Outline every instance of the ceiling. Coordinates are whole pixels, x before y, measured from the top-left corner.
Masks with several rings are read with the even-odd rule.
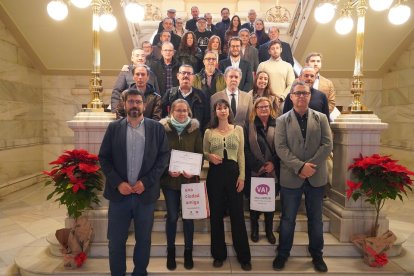
[[[47,4],[50,0],[0,0],[0,17],[19,44],[28,54],[32,59],[35,66],[45,74],[85,74],[90,72],[92,67],[92,18],[90,9],[80,9],[69,6],[69,15],[64,21],[58,22],[53,20],[47,15],[46,8]],[[414,14],[403,26],[394,26],[389,24],[385,12],[377,13],[369,10],[366,17],[366,30],[364,52],[364,72],[366,76],[380,76],[389,70],[394,62],[408,46],[414,42]],[[308,52],[315,51],[323,53],[324,59],[324,71],[327,76],[351,76],[354,65],[355,39],[355,30],[347,36],[340,36],[334,32],[334,22],[326,25],[317,24],[313,18],[313,13],[311,13],[302,32],[297,38],[298,45],[294,47],[294,56],[301,64]],[[118,29],[112,33],[100,32],[101,63],[102,74],[116,74],[124,63],[128,63],[133,44],[127,24],[118,1],[112,1],[113,12],[118,20]],[[410,0],[407,3],[414,13],[414,1]],[[310,7],[313,11],[315,4]],[[279,1],[282,6],[283,1]]]

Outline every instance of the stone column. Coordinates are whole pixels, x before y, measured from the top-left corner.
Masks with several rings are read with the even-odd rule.
[[[324,214],[330,218],[330,232],[342,242],[349,242],[352,234],[365,234],[369,235],[375,219],[375,209],[369,204],[360,199],[356,203],[353,199],[347,200],[346,195],[347,186],[346,181],[350,179],[350,173],[347,169],[354,159],[360,155],[367,156],[375,153],[379,153],[380,139],[381,131],[387,128],[388,124],[384,123],[374,114],[342,114],[331,125],[333,132],[334,141],[333,158],[333,168],[332,187],[329,193],[329,199],[324,202]],[[378,233],[388,230],[388,221],[382,213],[379,220],[380,227]]]

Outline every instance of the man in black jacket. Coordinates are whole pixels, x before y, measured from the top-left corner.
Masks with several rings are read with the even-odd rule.
[[[180,64],[178,62],[174,57],[174,48],[171,42],[164,42],[161,48],[161,52],[162,58],[156,62],[152,64],[152,68],[151,69],[157,77],[160,90],[159,93],[162,96],[170,89],[175,86],[178,86],[178,82],[177,75]]]
[[[175,50],[178,50],[181,40],[181,39],[182,38],[173,32],[174,24],[173,20],[172,19],[167,17],[168,18],[164,18],[163,23],[163,29],[166,31],[170,32],[171,36],[170,40],[173,45]],[[160,33],[159,33],[154,37],[153,44],[151,45],[155,46],[159,43],[160,39]]]
[[[198,120],[200,124],[200,129],[203,133],[209,121],[210,112],[210,108],[209,101],[202,91],[193,87],[194,75],[194,69],[189,65],[185,64],[180,66],[177,76],[179,82],[179,86],[172,88],[163,95],[162,101],[163,117],[167,116],[170,112],[170,108],[173,102],[178,99],[182,99],[186,100],[189,104],[192,112],[192,117]]]
[[[192,19],[191,19],[186,22],[185,29],[189,31],[195,32],[197,29],[197,25],[196,25],[199,15],[199,10],[197,6],[193,6],[192,8],[191,6],[191,11]]]
[[[215,25],[216,29],[216,35],[218,35],[220,37],[221,41],[221,47],[223,51],[224,44],[223,42],[224,42],[225,33],[229,27],[230,25],[230,20],[229,15],[230,17],[230,12],[228,8],[222,8],[221,12],[222,20],[223,21],[219,22]]]

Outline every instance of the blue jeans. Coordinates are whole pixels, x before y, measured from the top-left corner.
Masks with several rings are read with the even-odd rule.
[[[167,210],[166,232],[167,238],[167,248],[171,249],[175,247],[175,242],[177,226],[177,221],[179,216],[179,212],[181,204],[180,197],[181,199],[181,191],[165,188],[162,190],[165,198]],[[185,245],[185,249],[192,249],[193,245],[194,225],[193,220],[183,219],[183,225]]]
[[[296,221],[296,217],[303,193],[305,196],[305,203],[308,221],[308,233],[309,243],[308,250],[312,257],[321,257],[324,244],[323,233],[322,209],[325,186],[319,187],[312,187],[306,180],[301,187],[297,189],[292,189],[281,187],[280,195],[282,210],[281,209],[282,215],[280,226],[279,244],[277,248],[278,255],[284,257],[289,257],[291,248],[292,248]]]
[[[109,258],[111,275],[116,276],[121,276],[126,274],[126,243],[128,236],[128,232],[132,218],[134,220],[135,238],[135,244],[133,256],[134,265],[134,269],[131,275],[142,276],[148,275],[146,269],[149,263],[151,244],[151,235],[154,217],[155,203],[147,204],[143,204],[136,193],[124,197],[122,201],[118,202],[110,201],[108,212],[108,228],[107,237],[109,241]]]

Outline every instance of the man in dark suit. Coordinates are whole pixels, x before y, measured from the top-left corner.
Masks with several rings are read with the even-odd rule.
[[[172,19],[173,20],[173,24],[175,27],[176,15],[176,10],[172,8],[167,10],[167,17]],[[158,30],[157,33],[159,33],[164,29],[163,24],[163,19],[159,24]]]
[[[191,19],[186,22],[185,29],[189,31],[195,32],[197,29],[197,22],[199,15],[199,10],[197,6],[193,6],[192,8],[191,6],[191,11],[192,19]]]
[[[212,17],[211,13],[205,13],[204,16],[205,20],[206,18],[207,23],[206,30],[212,32],[213,35],[216,34],[216,27],[212,22]]]
[[[279,244],[277,248],[277,256],[273,262],[273,269],[282,271],[289,256],[293,243],[296,217],[303,193],[305,197],[306,214],[308,219],[308,229],[309,243],[308,250],[312,258],[312,263],[317,272],[327,272],[328,268],[322,257],[324,244],[322,215],[324,190],[328,175],[326,160],[333,148],[331,132],[328,120],[324,114],[309,108],[309,103],[311,96],[309,85],[299,81],[292,85],[293,90],[290,94],[290,98],[293,103],[293,109],[277,118],[274,140],[277,154],[281,159],[280,172],[280,184],[281,210],[282,216],[280,226]]]
[[[239,38],[240,38],[242,42],[241,53],[241,59],[242,59],[249,62],[251,66],[253,72],[256,72],[259,64],[258,57],[258,50],[254,47],[249,44],[250,34],[248,30],[249,29],[243,28],[239,31]]]
[[[151,245],[151,237],[154,215],[155,204],[160,194],[160,178],[167,166],[169,158],[169,149],[167,137],[161,124],[149,118],[144,118],[143,113],[145,109],[144,94],[137,90],[127,90],[125,97],[125,104],[127,117],[110,123],[103,138],[99,154],[99,160],[106,179],[104,197],[109,200],[108,218],[109,262],[111,275],[126,275],[126,245],[131,219],[134,221],[135,237],[136,242],[133,255],[134,267],[132,275],[147,275],[147,267],[149,262]]]
[[[242,75],[239,86],[239,89],[243,91],[248,92],[253,88],[253,77],[252,68],[249,62],[245,60],[241,59],[241,49],[242,43],[239,37],[232,37],[229,41],[229,58],[219,61],[219,69],[223,72],[225,72],[226,68],[230,66],[237,67],[241,69]]]
[[[301,71],[300,75],[298,79],[306,84],[310,89],[311,95],[309,103],[309,108],[311,108],[326,115],[329,122],[329,104],[326,95],[322,92],[312,87],[314,83],[316,77],[316,73],[314,67],[303,67]],[[283,109],[283,113],[287,112],[293,108],[293,103],[289,94],[289,93],[285,99],[285,103]]]
[[[173,45],[175,50],[178,50],[181,40],[181,37],[174,33],[173,30],[174,24],[172,19],[167,17],[163,21],[163,25],[164,31],[166,31],[170,32],[171,36],[170,41]],[[156,34],[158,35],[155,35],[152,45],[155,46],[160,42],[160,33]]]
[[[272,26],[271,28],[270,26],[268,33],[270,40],[270,41],[264,44],[259,47],[259,63],[267,60],[271,57],[268,51],[269,50],[269,46],[271,41],[279,39],[279,30],[276,26]],[[290,46],[288,43],[281,41],[281,46],[283,50],[281,54],[281,56],[282,60],[289,63],[294,67],[294,61],[291,50]]]
[[[221,11],[222,21],[219,22],[215,24],[216,30],[216,36],[217,34],[220,38],[222,43],[221,44],[221,48],[223,51],[224,44],[223,42],[225,37],[225,33],[229,27],[230,25],[230,12],[228,8],[225,7],[221,9]]]
[[[254,24],[257,17],[256,11],[254,9],[250,9],[248,13],[248,19],[249,21],[245,23],[241,26],[241,28],[245,28],[249,30],[250,33],[254,32]]]

